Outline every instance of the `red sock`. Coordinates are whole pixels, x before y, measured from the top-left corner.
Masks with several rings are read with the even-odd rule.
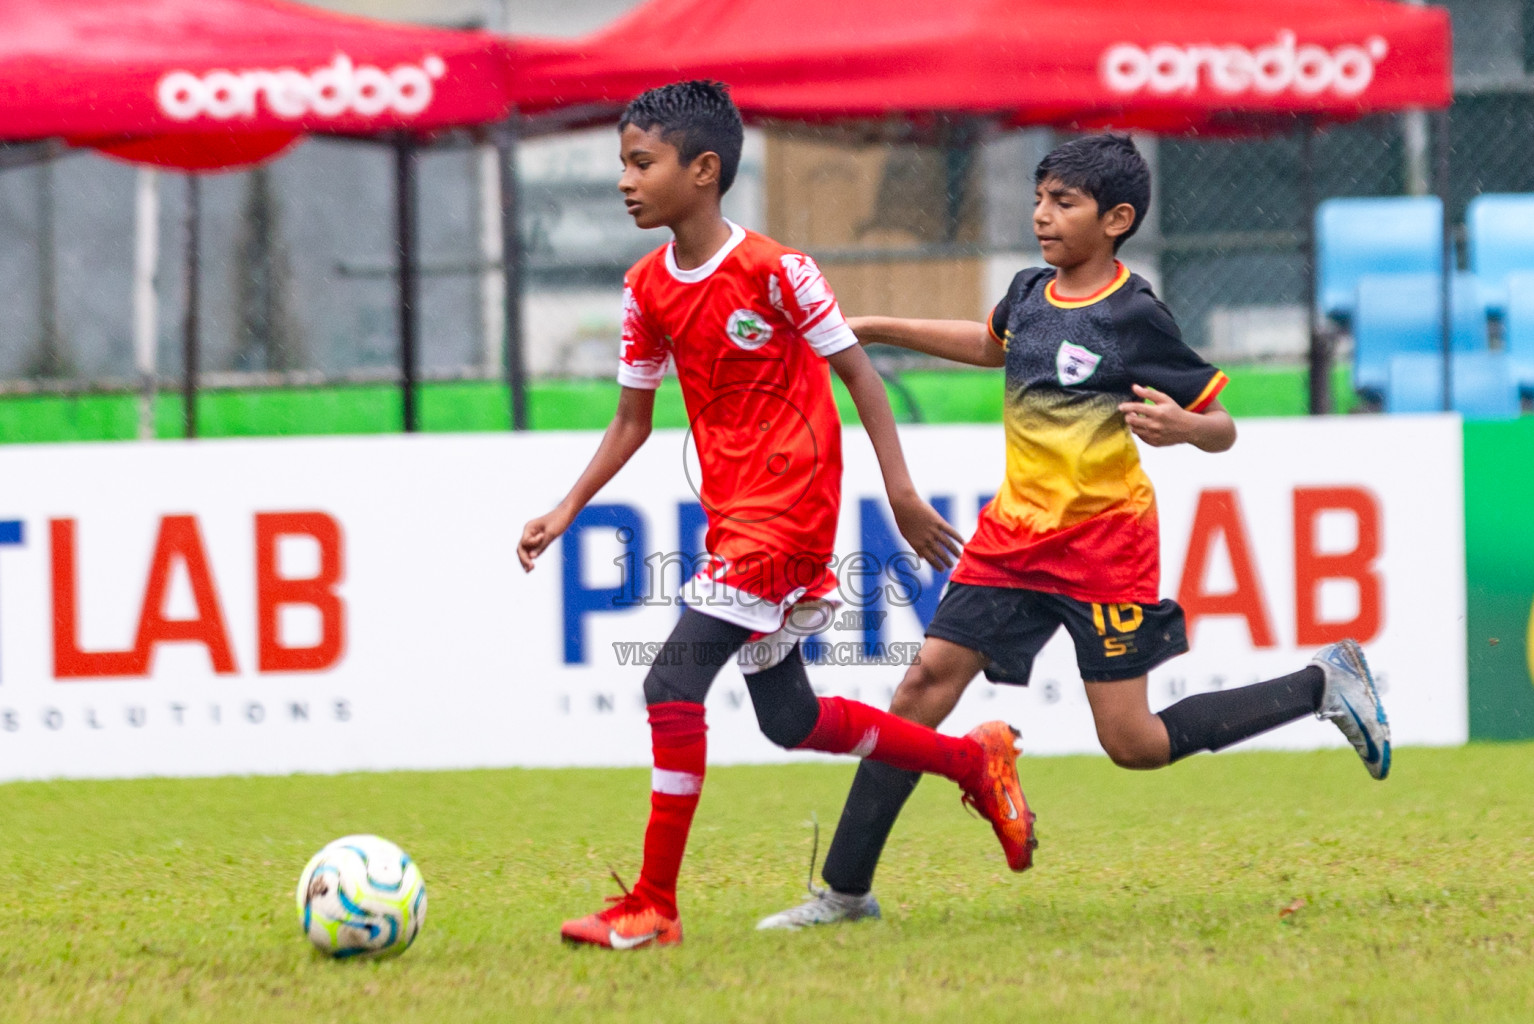
[[[985,756],[978,743],[966,737],[951,737],[859,702],[834,697],[819,698],[820,716],[810,735],[800,744],[800,748],[835,753],[848,753],[882,762],[898,768],[941,775],[964,786],[978,781],[984,769]]]
[[[649,719],[652,731],[653,764],[650,820],[645,835],[643,868],[634,890],[669,917],[676,918],[676,886],[690,827],[700,796],[706,765],[706,728],[703,705],[689,702],[667,702],[649,705]]]

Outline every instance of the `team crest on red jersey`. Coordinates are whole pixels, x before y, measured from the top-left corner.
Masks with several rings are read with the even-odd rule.
[[[759,348],[771,338],[773,329],[763,316],[749,309],[737,309],[727,318],[726,333],[732,343],[747,351]]]

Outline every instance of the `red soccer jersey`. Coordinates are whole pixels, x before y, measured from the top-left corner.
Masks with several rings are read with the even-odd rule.
[[[826,357],[857,343],[816,263],[808,256],[732,224],[730,239],[704,266],[684,271],[676,265],[673,242],[645,256],[626,274],[619,383],[629,387],[656,389],[669,362],[675,365],[692,429],[685,471],[709,518],[706,546],[714,564],[684,587],[683,600],[710,614],[762,632],[775,632],[792,603],[828,594],[837,583],[829,568],[838,521],[842,468],[839,417],[833,401]]]

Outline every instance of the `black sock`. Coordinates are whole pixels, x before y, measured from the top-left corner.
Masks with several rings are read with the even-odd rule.
[[[859,765],[833,840],[822,867],[822,877],[833,890],[839,893],[862,896],[871,890],[873,877],[885,843],[904,805],[921,777],[921,773],[899,769],[882,763],[864,759]]]
[[[1216,751],[1242,740],[1313,713],[1319,708],[1324,687],[1324,676],[1320,668],[1312,665],[1290,675],[1240,688],[1192,695],[1158,712],[1168,731],[1171,762],[1201,750]]]

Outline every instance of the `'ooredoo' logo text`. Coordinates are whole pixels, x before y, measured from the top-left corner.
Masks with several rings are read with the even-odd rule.
[[[1329,50],[1316,44],[1297,45],[1296,33],[1282,30],[1274,43],[1254,49],[1236,45],[1187,45],[1157,44],[1147,49],[1127,43],[1112,46],[1102,55],[1101,77],[1109,89],[1125,95],[1147,90],[1155,94],[1192,94],[1205,84],[1221,94],[1236,95],[1254,91],[1265,96],[1291,91],[1299,96],[1315,96],[1329,91],[1344,98],[1357,97],[1371,84],[1378,64],[1389,50],[1386,40],[1374,35],[1361,45],[1345,44]]]
[[[446,63],[437,55],[428,55],[420,65],[402,64],[389,71],[370,65],[356,65],[342,53],[330,64],[307,73],[291,68],[240,71],[214,70],[199,76],[187,71],[172,71],[160,79],[155,93],[160,110],[174,120],[188,121],[203,115],[220,121],[256,115],[259,100],[274,116],[293,120],[310,114],[329,119],[351,113],[370,117],[388,111],[408,116],[423,112],[433,99],[433,81],[446,73]]]

